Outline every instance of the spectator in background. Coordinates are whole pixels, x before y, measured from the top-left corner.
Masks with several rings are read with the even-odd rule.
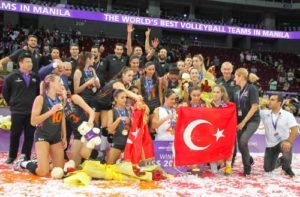
[[[300,66],[295,72],[295,77],[297,82],[300,82]]]
[[[278,80],[280,84],[284,83],[286,80],[286,73],[283,67],[281,67],[278,75]]]
[[[255,62],[257,61],[257,55],[254,53],[252,53],[252,61]]]
[[[218,57],[216,56],[214,56],[213,62],[216,67],[219,67],[220,65],[220,61]]]
[[[49,42],[47,39],[44,44],[43,51],[43,55],[46,56],[50,55],[50,49]]]
[[[290,68],[289,69],[289,70],[287,74],[287,78],[288,82],[292,84],[294,80],[294,71],[295,73],[294,69]]]
[[[273,57],[270,55],[268,55],[268,62],[271,66],[273,63]]]
[[[274,91],[278,90],[277,89],[278,82],[272,78],[271,78],[269,82],[269,90]]]
[[[245,56],[246,62],[251,62],[251,58],[252,58],[250,53],[248,52],[247,51]]]
[[[287,81],[283,84],[283,88],[281,88],[285,91],[289,91],[290,85],[291,84]]]
[[[276,70],[279,65],[279,63],[276,59],[274,62],[274,67]]]
[[[244,63],[245,59],[245,56],[243,51],[241,51],[240,56],[240,62],[243,63]]]
[[[32,61],[33,65],[32,71],[36,73],[37,75],[39,68],[39,63],[41,56],[38,50],[37,49],[38,40],[36,36],[34,35],[29,35],[28,38],[27,45],[24,47],[15,51],[7,57],[4,58],[0,60],[0,70],[4,69],[3,68],[3,65],[5,65],[10,61],[12,61],[17,64],[19,56],[23,55],[24,53],[28,54],[28,52],[31,56]]]
[[[252,65],[250,69],[251,73],[257,74],[255,73],[257,73],[257,69],[255,65]]]

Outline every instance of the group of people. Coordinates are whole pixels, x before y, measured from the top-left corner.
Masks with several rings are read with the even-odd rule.
[[[201,54],[197,54],[192,57],[186,57],[184,61],[178,61],[175,66],[167,62],[167,50],[163,47],[158,50],[159,40],[156,38],[150,42],[150,29],[146,31],[145,55],[141,46],[132,47],[131,35],[134,29],[131,25],[127,25],[127,56],[123,55],[125,47],[120,43],[115,43],[114,54],[101,58],[100,46],[93,46],[90,52],[79,52],[79,47],[75,43],[70,46],[71,57],[63,62],[60,58],[58,48],[52,48],[48,64],[39,68],[39,61],[41,57],[37,49],[37,37],[33,35],[28,36],[27,46],[14,52],[9,56],[0,60],[0,67],[10,61],[18,62],[18,69],[8,75],[5,80],[3,95],[11,110],[12,122],[10,141],[9,156],[5,163],[10,164],[16,160],[19,146],[19,140],[23,130],[25,138],[20,157],[17,163],[19,167],[24,168],[39,176],[47,176],[51,167],[63,167],[67,155],[63,153],[69,146],[71,135],[73,135],[69,158],[75,161],[76,166],[86,159],[96,159],[99,154],[102,161],[113,165],[120,157],[125,147],[130,128],[130,120],[132,107],[135,101],[143,101],[148,107],[150,112],[148,126],[154,141],[173,141],[177,119],[176,110],[179,107],[224,107],[230,102],[235,102],[237,109],[237,145],[232,151],[232,157],[225,161],[225,173],[230,176],[237,146],[241,152],[245,176],[251,175],[251,166],[254,162],[249,152],[248,141],[257,129],[261,118],[265,125],[267,144],[264,167],[267,172],[272,170],[281,165],[286,174],[294,176],[291,166],[292,153],[292,144],[296,137],[298,130],[297,122],[293,116],[280,108],[283,101],[281,95],[273,95],[270,100],[270,111],[259,111],[258,91],[255,83],[258,79],[256,75],[251,74],[244,68],[238,68],[232,76],[233,66],[230,62],[224,62],[221,67],[222,77],[216,80],[216,85],[211,86],[212,99],[208,100],[202,98],[206,78],[210,75],[214,80],[214,75],[205,69],[204,60]],[[90,128],[96,127],[101,128],[102,145],[92,150],[80,141],[81,137],[78,128],[85,120]],[[31,160],[31,150],[35,142],[36,160]],[[198,166],[193,165],[191,171],[199,171]],[[211,164],[212,169],[217,170],[216,162]],[[284,153],[277,159],[280,152]]]

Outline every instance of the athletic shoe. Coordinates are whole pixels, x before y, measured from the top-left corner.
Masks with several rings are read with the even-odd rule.
[[[251,174],[251,166],[247,167],[244,167],[244,173],[243,173],[245,177],[252,175]]]
[[[15,164],[14,163],[13,169],[16,171],[22,171],[20,170],[24,169],[21,165],[21,163],[27,160],[25,154],[21,154],[19,158]]]
[[[294,177],[295,175],[291,168],[289,168],[285,170],[283,169],[285,173],[285,175],[287,175],[291,177]]]
[[[253,157],[251,155],[250,158],[250,165],[253,166],[255,162],[254,161]]]
[[[228,176],[232,174],[232,170],[231,166],[225,166],[224,171],[226,176],[227,175]]]
[[[7,164],[12,164],[15,160],[16,158],[9,157],[5,162]]]

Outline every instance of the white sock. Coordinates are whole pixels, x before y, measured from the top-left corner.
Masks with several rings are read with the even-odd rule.
[[[20,163],[20,166],[24,168],[26,168],[28,163],[31,161],[24,161]]]
[[[227,161],[226,162],[226,166],[230,166],[231,167],[232,162],[233,161],[229,160]]]

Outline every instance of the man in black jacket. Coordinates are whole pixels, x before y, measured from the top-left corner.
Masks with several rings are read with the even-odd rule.
[[[31,57],[33,66],[32,71],[36,73],[34,74],[37,74],[39,69],[39,64],[41,56],[41,55],[39,52],[37,47],[38,43],[38,38],[34,35],[29,35],[28,37],[27,44],[26,46],[13,52],[10,56],[4,57],[4,58],[0,60],[0,70],[2,70],[3,66],[4,65],[5,65],[10,61],[17,63],[18,60],[20,56],[24,55],[25,53],[30,55]]]
[[[11,128],[10,139],[9,156],[5,163],[10,164],[16,159],[18,151],[20,137],[24,129],[24,142],[22,148],[22,156],[24,160],[29,160],[31,155],[31,151],[33,143],[35,127],[33,127],[30,123],[32,106],[35,98],[38,93],[38,89],[39,83],[38,78],[34,72],[32,72],[33,65],[30,53],[22,53],[18,59],[19,69],[13,72],[6,77],[4,83],[3,94],[4,98],[10,107],[12,124]]]

